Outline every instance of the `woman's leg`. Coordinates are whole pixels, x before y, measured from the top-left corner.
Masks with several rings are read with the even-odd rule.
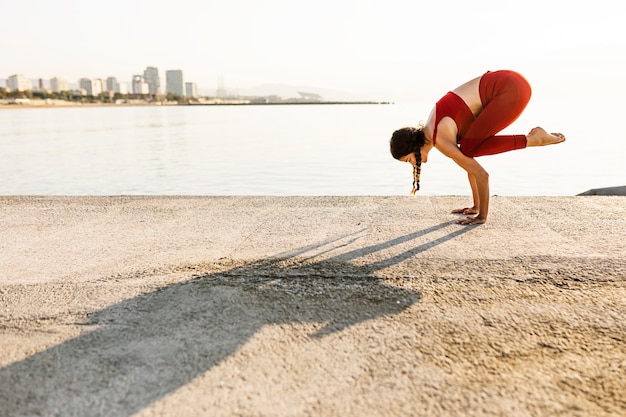
[[[502,135],[496,136],[496,134],[514,122],[521,114],[530,100],[531,88],[527,81],[520,75],[511,71],[498,71],[486,73],[480,81],[480,93],[483,109],[460,142],[460,149],[466,156],[478,156],[495,154],[517,149],[526,148],[526,135]]]

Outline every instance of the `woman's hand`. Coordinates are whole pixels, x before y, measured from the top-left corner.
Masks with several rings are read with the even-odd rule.
[[[469,216],[464,219],[462,219],[457,221],[458,224],[467,225],[475,225],[482,224],[486,222],[486,218],[483,217],[479,215],[478,215],[474,217]]]
[[[453,214],[463,214],[465,215],[478,214],[478,209],[474,206],[475,207],[467,208],[456,209],[451,212]]]

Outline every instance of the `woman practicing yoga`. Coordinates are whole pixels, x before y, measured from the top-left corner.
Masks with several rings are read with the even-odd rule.
[[[434,147],[453,160],[467,172],[473,199],[473,207],[453,210],[452,213],[470,215],[457,223],[469,225],[485,223],[488,217],[489,201],[489,175],[474,157],[501,153],[530,146],[540,146],[559,143],[565,141],[565,137],[559,133],[547,133],[543,128],[535,127],[526,135],[495,135],[515,121],[520,115],[529,101],[531,94],[531,87],[523,76],[513,71],[503,70],[493,72],[489,71],[449,92],[436,103],[425,125],[417,127],[405,127],[394,132],[390,142],[391,153],[394,158],[412,164],[414,178],[412,194],[418,190],[421,164],[427,162],[429,152]]]

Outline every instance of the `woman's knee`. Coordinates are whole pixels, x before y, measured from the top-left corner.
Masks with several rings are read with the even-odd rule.
[[[480,146],[480,142],[476,143],[478,141],[474,141],[466,138],[460,141],[459,148],[463,154],[470,157],[474,157],[477,156],[477,150]]]

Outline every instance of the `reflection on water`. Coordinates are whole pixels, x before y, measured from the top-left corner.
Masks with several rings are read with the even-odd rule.
[[[7,195],[306,195],[407,195],[411,187],[411,168],[390,158],[387,139],[397,127],[414,124],[427,118],[430,104],[415,103],[387,105],[212,106],[55,108],[39,109],[4,109],[0,111],[0,194]],[[603,124],[585,125],[589,117],[565,111],[560,104],[556,112],[530,106],[521,118],[508,130],[523,134],[538,123],[567,133],[568,141],[563,145],[513,152],[478,159],[491,174],[491,193],[501,195],[571,195],[592,188],[626,184],[622,162],[626,153],[626,140],[611,132],[602,133]],[[423,169],[421,195],[469,194],[466,176],[452,161],[435,151]]]

